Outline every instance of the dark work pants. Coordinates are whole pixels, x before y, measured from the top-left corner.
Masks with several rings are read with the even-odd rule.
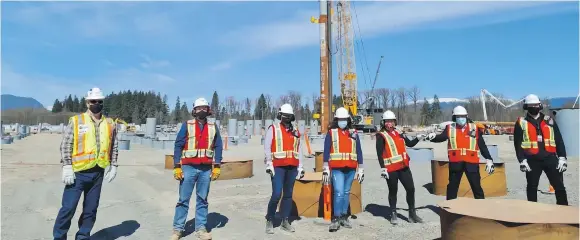
[[[282,199],[280,205],[280,213],[282,218],[288,218],[292,207],[292,201],[293,189],[296,177],[298,173],[297,167],[293,166],[285,166],[281,167],[275,167],[274,170],[275,174],[273,178],[271,178],[272,182],[272,194],[268,206],[267,212],[266,219],[273,220],[279,203],[282,196]]]
[[[559,205],[568,205],[567,195],[563,181],[563,174],[557,170],[558,160],[557,156],[549,156],[544,159],[536,160],[527,160],[531,170],[530,172],[526,172],[527,188],[526,187],[528,201],[537,202],[537,193],[539,181],[541,176],[542,172],[545,172],[550,184],[554,187],[557,203]]]
[[[71,222],[82,194],[84,193],[83,206],[83,210],[78,222],[79,230],[76,235],[75,240],[90,239],[90,233],[95,223],[97,214],[97,210],[99,203],[104,172],[104,170],[97,166],[91,169],[75,173],[75,179],[74,184],[65,186],[62,199],[62,206],[57,216],[53,230],[53,236],[55,240],[63,240],[67,239],[67,233],[70,227]]]
[[[456,199],[460,183],[464,172],[465,172],[468,181],[472,190],[473,195],[475,199],[484,199],[484,192],[481,186],[481,179],[479,169],[479,164],[462,162],[449,162],[449,182],[447,186],[447,200]]]
[[[407,167],[403,169],[388,173],[389,177],[387,180],[389,191],[388,197],[389,203],[392,211],[396,210],[397,197],[398,187],[398,182],[400,181],[406,191],[406,200],[410,210],[415,208],[415,191],[413,179],[412,174],[410,168]]]

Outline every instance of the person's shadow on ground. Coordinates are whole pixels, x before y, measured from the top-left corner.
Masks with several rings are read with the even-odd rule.
[[[96,240],[112,240],[117,239],[121,237],[127,237],[131,235],[136,232],[140,225],[137,221],[133,220],[127,220],[129,221],[124,221],[120,224],[99,230],[99,231],[91,235],[91,239]]]
[[[210,232],[215,228],[219,228],[223,227],[228,223],[229,219],[229,218],[219,213],[214,212],[207,214],[207,222],[206,227],[208,232]],[[185,229],[183,233],[182,237],[185,237],[189,235],[195,231],[195,218],[186,222]]]

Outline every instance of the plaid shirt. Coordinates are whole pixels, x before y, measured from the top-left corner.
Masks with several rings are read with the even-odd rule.
[[[64,130],[63,137],[60,148],[61,148],[61,165],[72,165],[72,155],[74,140],[74,123],[71,118],[67,126]],[[118,138],[116,129],[116,125],[112,125],[114,126],[113,133],[113,142],[110,159],[113,166],[118,166],[117,162],[118,154]],[[97,153],[100,149],[100,135],[99,131],[96,132]],[[95,122],[93,118],[90,118],[95,125],[96,129],[98,129],[101,123],[106,121],[104,117],[99,122]]]

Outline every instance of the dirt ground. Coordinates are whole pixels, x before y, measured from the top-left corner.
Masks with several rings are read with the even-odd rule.
[[[412,224],[405,221],[394,227],[387,220],[388,207],[386,182],[380,176],[380,170],[376,157],[374,141],[367,137],[362,140],[365,160],[365,180],[362,187],[363,212],[358,214],[352,221],[353,229],[342,229],[335,233],[328,233],[328,222],[314,218],[302,218],[293,222],[297,232],[291,234],[276,228],[274,236],[264,234],[266,208],[271,192],[271,184],[263,166],[263,152],[259,137],[253,137],[248,144],[230,147],[223,156],[228,159],[254,159],[254,176],[246,179],[216,181],[211,183],[208,225],[215,239],[367,239],[435,239],[441,236],[439,217],[437,213],[437,203],[444,200],[444,196],[431,195],[425,186],[432,182],[430,162],[415,161],[411,163],[415,184],[418,213],[426,222],[422,224]],[[151,240],[168,239],[172,231],[172,223],[177,197],[177,181],[173,180],[172,171],[164,169],[164,156],[170,150],[156,150],[134,144],[129,151],[121,151],[119,158],[120,165],[116,179],[112,182],[104,184],[96,223],[93,232],[93,239],[127,239]],[[61,134],[42,134],[31,136],[1,147],[1,193],[2,199],[1,238],[7,240],[52,239],[52,228],[59,208],[64,185],[61,181],[61,172],[59,147]],[[513,150],[513,143],[509,141],[507,136],[488,137],[488,144],[498,144],[500,158],[506,163],[508,195],[501,198],[526,199],[524,174],[520,172]],[[579,177],[578,159],[569,159],[568,170],[564,176],[570,205],[578,206]],[[446,159],[446,145],[422,142],[415,147],[433,147],[436,159]],[[398,196],[399,213],[406,217],[408,213],[404,189],[400,186]],[[538,202],[555,204],[555,195],[538,193]],[[82,208],[79,204],[68,238],[73,239],[78,228],[76,223]],[[187,229],[192,230],[195,204],[192,200]],[[305,160],[305,169],[312,172],[314,167],[314,158]],[[543,175],[539,186],[547,191],[548,185],[547,178]],[[313,149],[321,149],[320,144],[314,144]],[[183,239],[195,239],[192,234]]]

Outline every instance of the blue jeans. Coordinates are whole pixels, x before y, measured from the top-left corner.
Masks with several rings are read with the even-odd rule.
[[[346,168],[341,168],[337,169],[332,169],[331,172],[333,191],[333,208],[334,216],[339,216],[346,215],[350,202],[350,192],[353,181],[356,173],[356,169]]]
[[[211,172],[212,168],[211,165],[182,165],[183,176],[183,180],[180,181],[179,188],[179,199],[176,205],[173,226],[175,230],[183,232],[185,229],[185,225],[189,208],[189,204],[193,191],[194,185],[196,189],[196,202],[195,225],[195,229],[196,231],[205,227],[207,221],[208,209],[208,195],[209,193]]]
[[[282,195],[282,191],[284,193],[280,207],[280,213],[283,218],[288,218],[292,207],[292,201],[293,189],[296,177],[298,173],[297,167],[293,166],[286,166],[282,167],[275,167],[274,170],[275,174],[273,178],[271,178],[272,184],[272,194],[268,206],[267,212],[266,219],[271,220],[274,218],[278,204]]]
[[[82,194],[84,193],[83,210],[78,222],[79,229],[75,238],[77,240],[90,238],[90,233],[96,220],[97,210],[99,203],[101,192],[102,183],[104,175],[104,169],[97,166],[91,169],[75,173],[75,179],[74,184],[65,186],[62,199],[62,206],[59,211],[53,229],[53,236],[55,240],[63,240],[67,239],[67,233],[70,227],[71,222]]]

